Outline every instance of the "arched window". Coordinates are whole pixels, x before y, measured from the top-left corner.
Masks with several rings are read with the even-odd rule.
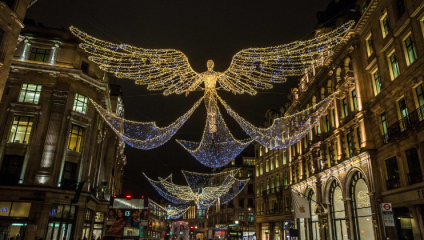
[[[314,95],[312,98],[312,106],[315,110],[316,101],[316,97]]]
[[[321,100],[320,98],[321,101],[325,99],[325,89],[323,86],[321,89]]]
[[[308,193],[308,199],[310,203],[310,207],[311,217],[309,220],[308,227],[308,231],[310,235],[311,233],[311,238],[308,239],[320,240],[319,230],[318,223],[318,216],[316,213],[317,205],[316,200],[316,196],[313,191],[314,190],[310,190]]]
[[[353,176],[351,181],[350,192],[351,197],[352,201],[353,219],[353,224],[354,226],[353,231],[355,235],[354,239],[362,240],[375,239],[374,236],[372,218],[372,214],[369,193],[368,187],[366,183],[362,174],[358,170]]]
[[[332,84],[331,80],[328,80],[327,85],[327,92],[328,94],[332,93]]]
[[[338,83],[341,79],[341,69],[339,66],[336,71],[336,79]]]
[[[334,180],[331,185],[329,194],[331,207],[331,211],[333,238],[335,240],[343,240],[348,239],[345,217],[345,209],[343,200],[342,191],[337,181]]]

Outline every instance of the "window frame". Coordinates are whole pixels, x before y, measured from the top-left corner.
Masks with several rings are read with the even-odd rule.
[[[371,75],[372,81],[373,79],[372,84],[373,88],[374,96],[376,96],[381,92],[382,88],[381,81],[381,77],[378,68],[377,68],[373,71],[372,71]],[[377,73],[378,79],[377,81],[376,75]],[[377,82],[378,80],[378,84],[377,86]]]
[[[388,63],[390,72],[391,79],[393,80],[397,78],[400,74],[400,71],[398,59],[396,55],[395,49],[393,49],[387,56]],[[397,72],[395,72],[395,69],[393,67],[395,64]],[[394,60],[393,61],[392,56],[394,56]]]
[[[21,89],[19,96],[18,102],[28,103],[37,104],[39,103],[39,101],[41,94],[42,88],[42,84],[35,84],[27,83],[23,83]],[[33,97],[32,101],[25,101],[28,93],[34,93],[34,97]],[[28,90],[29,85],[35,85],[35,91],[31,90]],[[26,87],[24,90],[24,86],[26,85]]]
[[[387,37],[391,29],[388,15],[387,10],[386,10],[380,18],[380,26],[382,34],[383,39]]]
[[[31,47],[28,60],[33,61],[47,63],[49,63],[50,53],[51,55],[51,50],[49,49],[42,48],[36,47]],[[38,55],[43,55],[43,61],[36,60]],[[39,50],[43,50],[45,51],[44,55],[43,53],[38,53]],[[31,59],[33,55],[34,53],[34,59]],[[35,53],[34,51],[35,49]]]
[[[73,123],[72,124],[69,133],[67,148],[67,149],[72,151],[81,153],[82,151],[84,139],[84,136],[85,128]],[[76,144],[75,145],[75,151],[74,149],[70,149],[71,141],[73,135],[75,135],[77,140]],[[73,134],[74,127],[76,127],[78,131],[77,131],[76,135],[74,132]]]
[[[405,57],[407,65],[408,66],[415,62],[416,61],[418,57],[416,49],[415,42],[411,31],[402,39],[402,43]],[[413,55],[411,59],[410,51],[412,51],[412,52]],[[406,41],[407,41],[409,38],[410,42],[408,45]],[[410,48],[412,49],[409,49]]]
[[[83,114],[87,114],[88,108],[88,97],[82,94],[78,93],[76,93],[75,96],[73,108],[73,111],[76,112]],[[80,111],[78,109],[79,107],[77,103],[83,104],[81,105],[83,106],[82,109],[84,110]],[[79,100],[79,97],[82,96],[84,100],[84,101]]]
[[[368,57],[372,55],[374,52],[374,46],[371,32],[365,39],[367,51]]]
[[[12,124],[11,124],[7,140],[8,143],[17,143],[16,140],[16,134],[17,136],[19,126],[21,126],[25,127],[24,138],[23,136],[22,144],[28,144],[30,140],[34,123],[34,116],[22,115],[14,115],[13,118]],[[26,125],[20,124],[21,117],[27,117],[28,119],[28,123],[27,121]],[[13,133],[12,133],[14,125],[15,127],[16,125],[16,129],[14,133]],[[14,124],[16,117],[18,118],[17,123],[18,124]],[[12,134],[14,134],[13,137],[13,141],[10,141]],[[30,128],[29,133],[28,130],[29,126]],[[28,138],[28,139],[25,138],[29,137]]]

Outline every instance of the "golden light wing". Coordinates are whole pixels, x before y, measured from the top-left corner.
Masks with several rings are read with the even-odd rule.
[[[191,67],[186,56],[180,51],[172,49],[148,49],[140,48],[125,44],[115,44],[95,38],[80,30],[74,27],[70,27],[71,32],[83,42],[79,46],[90,55],[89,60],[95,62],[104,71],[115,74],[117,78],[126,78],[135,80],[136,84],[147,85],[149,90],[163,90],[165,95],[174,93],[179,94],[196,89],[202,83],[202,79],[198,75]]]
[[[305,41],[297,41],[287,44],[273,47],[261,48],[251,48],[238,52],[233,58],[230,67],[220,76],[218,81],[223,89],[237,93],[248,93],[252,95],[257,93],[256,89],[269,89],[273,87],[272,84],[285,82],[286,78],[290,76],[301,76],[305,74],[308,68],[316,67],[322,64],[325,58],[332,55],[332,49],[336,46],[343,42],[343,38],[346,32],[354,25],[354,21],[350,21],[342,26],[327,33],[324,33],[312,39]]]

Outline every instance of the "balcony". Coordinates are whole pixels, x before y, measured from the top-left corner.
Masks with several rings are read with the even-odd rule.
[[[261,216],[264,215],[264,211],[257,211],[257,216]]]
[[[387,185],[387,189],[390,190],[398,188],[402,187],[401,186],[401,182],[399,178],[393,178],[391,179],[390,179],[386,181]]]
[[[408,174],[409,185],[415,184],[423,181],[422,175],[421,171],[417,171],[409,173]]]
[[[387,128],[387,134],[383,135],[383,142],[386,144],[391,140],[398,137],[404,132],[416,126],[423,120],[424,112],[424,105],[420,107],[411,112],[405,117],[395,123],[391,125]]]

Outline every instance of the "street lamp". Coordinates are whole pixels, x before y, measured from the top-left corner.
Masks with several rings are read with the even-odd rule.
[[[236,219],[235,224],[239,224],[239,220],[238,222]]]

